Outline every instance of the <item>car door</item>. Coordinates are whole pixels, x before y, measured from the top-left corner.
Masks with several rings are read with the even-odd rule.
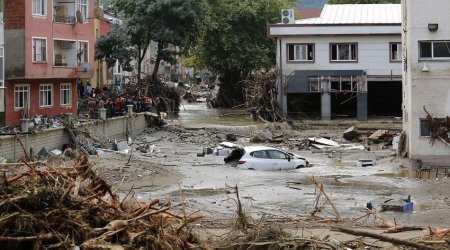
[[[272,164],[271,160],[268,156],[267,152],[264,150],[257,150],[259,151],[254,151],[250,153],[250,155],[252,158],[252,160],[248,161],[247,162],[248,168],[258,170],[266,170],[270,169]]]
[[[271,169],[269,170],[276,170],[295,169],[294,162],[293,162],[289,160],[290,156],[283,152],[278,150],[267,150],[268,156],[270,157]]]

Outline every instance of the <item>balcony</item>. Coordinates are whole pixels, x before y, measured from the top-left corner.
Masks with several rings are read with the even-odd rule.
[[[55,0],[53,5],[54,11],[53,21],[56,23],[73,24],[77,23],[76,22],[76,14],[75,16],[76,10],[75,1],[71,2],[69,2],[65,0]]]

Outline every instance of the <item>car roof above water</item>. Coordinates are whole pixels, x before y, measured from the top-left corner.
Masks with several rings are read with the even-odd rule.
[[[244,147],[244,149],[246,152],[258,151],[263,150],[278,150],[278,149],[270,147],[264,146],[248,146]]]

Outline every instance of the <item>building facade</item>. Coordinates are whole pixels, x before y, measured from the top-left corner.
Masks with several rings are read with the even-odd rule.
[[[6,124],[11,125],[17,124],[21,118],[28,118],[38,115],[57,115],[63,113],[77,113],[77,92],[76,79],[90,80],[92,76],[92,71],[94,59],[94,22],[95,0],[75,0],[71,1],[59,0],[5,0],[5,12],[4,16],[5,26],[5,58],[9,61],[5,66],[6,88]]]
[[[268,25],[268,35],[276,39],[277,45],[277,64],[280,74],[277,91],[278,95],[278,101],[284,112],[290,115],[296,115],[323,119],[340,118],[356,118],[360,120],[366,120],[370,117],[379,116],[401,116],[402,90],[401,77],[402,73],[401,54],[401,6],[397,4],[359,4],[355,5],[325,5],[319,18],[294,20],[288,15],[284,16],[283,24]]]
[[[403,38],[404,48],[403,55],[404,59],[403,72],[403,106],[404,116],[403,123],[406,136],[408,157],[420,160],[425,164],[444,166],[450,166],[450,148],[448,142],[437,140],[432,143],[430,141],[430,128],[426,119],[428,111],[433,118],[445,120],[450,116],[450,30],[449,21],[450,2],[445,0],[436,0],[431,4],[425,1],[415,0],[402,0],[403,14]]]

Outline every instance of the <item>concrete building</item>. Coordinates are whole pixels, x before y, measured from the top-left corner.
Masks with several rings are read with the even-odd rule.
[[[5,64],[6,94],[6,124],[11,125],[17,124],[21,118],[32,117],[36,115],[55,115],[68,112],[75,113],[77,109],[77,94],[76,81],[77,77],[86,80],[91,80],[94,58],[94,22],[95,0],[75,0],[71,1],[59,0],[5,0],[5,12],[4,16],[5,26],[5,57],[8,63]]]
[[[0,126],[4,126],[6,117],[5,114],[5,90],[4,67],[5,63],[4,56],[4,23],[3,19],[4,13],[4,4],[3,0],[0,0]]]
[[[424,108],[435,118],[445,120],[450,116],[450,28],[450,15],[450,0],[434,0],[432,4],[426,1],[414,0],[402,0],[403,14],[403,40],[404,46],[403,55],[404,59],[403,72],[403,112],[403,123],[406,136],[408,156],[413,159],[418,159],[427,165],[450,166],[450,150],[449,143],[437,140],[431,145],[430,140],[430,129],[426,120],[427,115]]]
[[[397,4],[356,4],[352,5],[325,5],[319,18],[295,20],[288,9],[282,13],[282,23],[268,25],[268,35],[277,41],[277,65],[281,74],[278,83],[278,101],[284,112],[290,115],[327,119],[343,117],[364,120],[374,116],[401,116],[402,90],[401,77],[402,73],[401,54],[401,6]]]

